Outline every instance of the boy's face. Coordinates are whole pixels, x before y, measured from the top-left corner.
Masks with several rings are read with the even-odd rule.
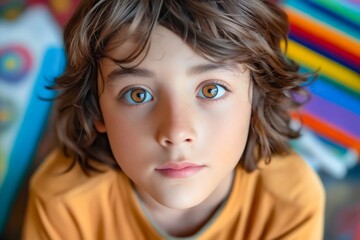
[[[139,191],[144,192],[154,200],[164,206],[172,208],[183,209],[195,206],[231,183],[232,173],[242,154],[247,140],[251,111],[251,87],[249,73],[242,65],[225,65],[215,64],[198,55],[175,34],[163,27],[157,26],[151,38],[151,46],[148,53],[142,62],[134,68],[128,69],[121,68],[107,58],[102,59],[103,74],[105,82],[104,91],[100,93],[99,100],[104,122],[95,122],[98,132],[106,132],[115,158],[122,170],[135,184]],[[121,46],[106,53],[114,58],[120,59],[129,55],[136,45],[129,41]],[[103,84],[98,73],[98,80],[101,90]],[[126,67],[134,67],[135,63]]]

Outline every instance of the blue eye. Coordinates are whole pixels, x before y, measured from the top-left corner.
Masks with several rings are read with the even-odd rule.
[[[142,88],[132,88],[125,92],[121,97],[125,102],[131,105],[135,105],[147,102],[152,100],[153,98],[151,94],[146,90]]]
[[[203,86],[200,90],[199,89],[198,96],[202,98],[212,99],[216,99],[221,97],[226,93],[227,89],[219,84],[213,83]]]

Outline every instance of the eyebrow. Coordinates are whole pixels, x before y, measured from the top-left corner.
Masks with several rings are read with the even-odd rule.
[[[107,79],[110,81],[120,77],[128,76],[143,77],[148,78],[155,77],[155,74],[152,72],[148,70],[141,68],[122,68],[121,67],[114,69],[109,75],[108,73]]]
[[[190,75],[193,75],[205,73],[211,71],[219,70],[223,69],[235,72],[236,71],[238,70],[234,65],[222,63],[211,63],[207,64],[202,64],[191,67],[188,71],[189,76]]]
[[[134,68],[122,68],[121,67],[114,69],[109,75],[108,73],[107,79],[110,81],[114,80],[114,79],[126,76],[139,77],[149,78],[153,78],[156,76],[155,73],[149,70],[141,68],[136,67]],[[202,64],[196,65],[190,68],[187,72],[188,75],[195,75],[204,73],[212,71],[224,69],[227,70],[234,72],[238,70],[236,67],[230,64],[208,63],[210,64]]]

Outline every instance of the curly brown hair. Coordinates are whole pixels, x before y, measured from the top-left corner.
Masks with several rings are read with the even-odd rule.
[[[97,74],[101,69],[99,63],[109,49],[119,46],[132,36],[138,39],[138,46],[129,58],[114,61],[120,64],[131,62],[148,49],[150,37],[156,24],[160,24],[179,36],[200,55],[213,62],[231,61],[242,63],[249,69],[253,88],[252,113],[248,140],[239,164],[249,171],[254,170],[262,157],[268,163],[274,154],[286,154],[289,150],[288,140],[299,136],[299,130],[295,130],[290,127],[291,118],[289,112],[303,104],[295,96],[306,93],[302,87],[307,81],[307,76],[298,73],[298,65],[286,58],[280,44],[287,42],[288,22],[286,14],[273,1],[259,0],[203,0],[199,1],[187,0],[124,0],[118,1],[96,0],[85,0],[80,5],[65,29],[64,38],[68,62],[65,73],[57,79],[54,89],[59,90],[57,101],[57,115],[55,122],[57,137],[66,154],[73,156],[78,161],[85,172],[96,169],[90,164],[90,160],[102,162],[115,168],[119,168],[112,154],[106,134],[102,134],[96,131],[94,122],[102,119],[98,98],[100,93],[97,82]],[[114,36],[118,36],[119,31],[123,37],[114,43]]]

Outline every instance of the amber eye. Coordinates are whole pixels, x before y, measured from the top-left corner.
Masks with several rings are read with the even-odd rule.
[[[132,88],[134,89],[130,89],[123,94],[121,98],[127,103],[131,105],[134,105],[144,103],[152,100],[153,98],[151,94],[146,90],[142,88]]]
[[[230,91],[226,87],[221,84],[217,83],[208,83],[210,84],[203,85],[198,91],[197,95],[199,98],[212,99],[217,99],[223,97],[226,93]]]
[[[131,92],[131,98],[134,102],[138,103],[142,103],[145,99],[146,95],[146,91],[143,89],[136,89]]]
[[[214,84],[209,84],[211,85],[207,85],[202,88],[202,93],[204,97],[209,98],[213,98],[217,96],[218,90],[218,86]]]

